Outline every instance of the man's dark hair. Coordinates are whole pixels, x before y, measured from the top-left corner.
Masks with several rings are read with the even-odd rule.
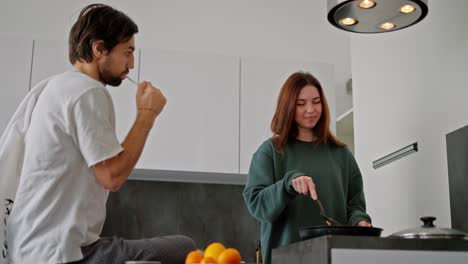
[[[128,41],[134,34],[138,33],[138,26],[125,14],[109,6],[102,4],[91,4],[82,9],[76,22],[71,29],[69,37],[69,61],[73,64],[80,60],[90,63],[93,59],[92,43],[95,41],[102,40],[104,49],[110,52],[117,44]]]

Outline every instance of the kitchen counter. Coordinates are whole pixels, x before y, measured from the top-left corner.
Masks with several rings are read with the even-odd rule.
[[[131,180],[153,181],[172,182],[198,183],[217,184],[245,185],[247,177],[247,174],[227,173],[199,172],[183,171],[160,170],[138,169],[134,169],[131,174],[129,178]]]
[[[420,263],[434,263],[455,264],[468,263],[468,240],[442,239],[410,239],[369,237],[352,236],[323,236],[317,238],[306,240],[272,250],[272,264],[312,264],[339,264],[343,263],[350,264],[357,263],[361,264],[370,263],[374,264],[399,263],[413,264]]]

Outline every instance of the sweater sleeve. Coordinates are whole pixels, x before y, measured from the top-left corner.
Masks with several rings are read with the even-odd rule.
[[[246,185],[243,192],[243,196],[247,207],[250,213],[258,220],[262,222],[273,222],[283,211],[286,207],[289,201],[293,199],[297,194],[291,184],[292,179],[305,174],[298,171],[291,171],[286,173],[282,179],[275,182],[274,177],[275,171],[274,160],[272,154],[272,147],[269,152],[264,143],[254,155],[251,162]]]
[[[347,150],[347,165],[349,175],[348,198],[347,208],[348,224],[355,225],[361,221],[365,221],[371,224],[371,218],[366,212],[366,205],[363,187],[363,183],[362,176],[356,161],[353,155]]]

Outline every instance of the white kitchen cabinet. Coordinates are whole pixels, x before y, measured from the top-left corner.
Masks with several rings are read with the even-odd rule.
[[[438,263],[463,264],[467,263],[468,253],[468,241],[461,239],[444,239],[404,238],[369,236],[349,236],[331,235],[306,239],[290,245],[273,249],[272,254],[272,262],[279,264],[307,264],[311,263],[318,264],[392,264],[396,263],[415,264],[434,264]]]
[[[260,58],[241,58],[241,92],[240,107],[241,111],[240,118],[240,173],[247,173],[250,165],[251,158],[262,142],[272,136],[271,128],[271,121],[273,117],[279,92],[286,79],[293,73],[299,71],[307,71],[314,75],[320,82],[325,93],[329,105],[331,116],[331,126],[333,131],[335,131],[335,96],[334,85],[333,66],[329,64],[315,63],[306,63],[271,60]]]
[[[239,58],[227,56],[170,51],[164,51],[153,49],[143,49],[141,53],[140,73],[141,77],[140,81],[147,80],[162,90],[167,98],[167,105],[162,113],[157,119],[155,125],[150,134],[137,167],[141,169],[148,169],[226,173],[239,173]]]
[[[168,100],[166,107],[155,123],[136,168],[150,170],[244,174],[248,172],[251,156],[262,142],[271,136],[270,123],[275,109],[277,97],[282,84],[291,73],[304,69],[314,74],[322,83],[330,106],[332,130],[335,131],[335,105],[333,75],[333,67],[328,64],[279,61],[257,58],[243,58],[241,61],[238,57],[177,51],[165,51],[147,48],[141,51],[141,60],[139,54],[135,52],[135,67],[128,76],[137,81],[149,81],[162,90]],[[72,68],[68,60],[67,44],[59,41],[45,40],[35,40],[31,82],[32,86],[47,77]],[[136,117],[135,94],[137,86],[125,79],[120,87],[108,87],[114,102],[116,114],[117,135],[120,141],[124,140]]]
[[[0,50],[0,57],[2,61],[0,64],[0,79],[2,80],[0,102],[1,111],[0,112],[0,134],[3,132],[8,122],[14,113],[21,101],[29,91],[29,86],[31,70],[31,63],[33,44],[32,37],[31,39],[15,36],[9,37],[0,37],[0,42],[2,43],[2,47]]]
[[[73,68],[68,59],[68,46],[66,40],[60,39],[61,40],[43,39],[34,39],[34,51],[32,67],[31,82],[31,87],[33,87],[41,81],[49,77],[66,71]]]

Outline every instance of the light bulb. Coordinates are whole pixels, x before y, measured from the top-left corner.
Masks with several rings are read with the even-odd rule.
[[[359,5],[361,8],[368,9],[372,8],[377,4],[373,1],[371,0],[361,0],[359,3]]]
[[[353,25],[357,23],[357,20],[353,18],[347,17],[349,18],[344,18],[339,21],[339,23],[345,26],[349,26]]]
[[[390,30],[396,27],[396,25],[394,23],[390,22],[385,22],[381,24],[380,23],[380,28],[386,30]]]
[[[415,11],[415,7],[412,5],[404,5],[400,7],[400,12],[407,14],[411,13]]]

